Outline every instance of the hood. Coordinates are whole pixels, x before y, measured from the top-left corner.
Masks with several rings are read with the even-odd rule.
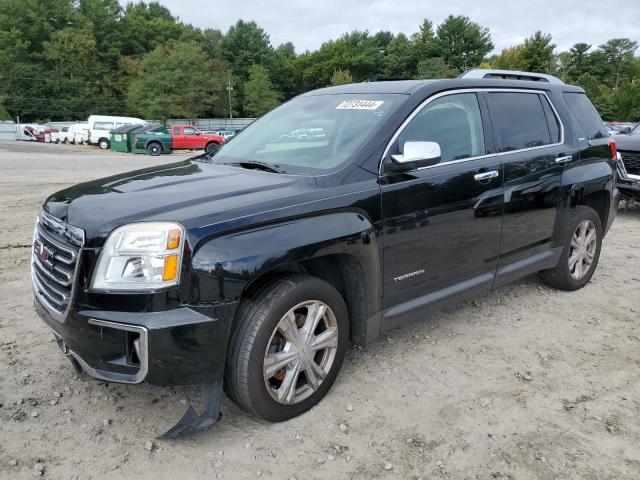
[[[640,151],[640,135],[615,135],[613,138],[615,139],[616,145],[617,150],[621,150],[623,151],[627,150],[636,151]]]
[[[129,223],[141,221],[174,221],[182,223],[187,229],[207,222],[212,223],[244,215],[259,213],[288,198],[315,190],[315,179],[311,177],[290,176],[224,165],[217,165],[196,159],[162,165],[79,184],[51,195],[44,204],[44,209],[53,216],[85,230],[88,246],[98,246],[114,228]]]

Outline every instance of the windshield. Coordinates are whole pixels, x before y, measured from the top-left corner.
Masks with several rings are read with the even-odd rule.
[[[640,123],[633,127],[633,128],[629,133],[629,135],[633,135],[640,136]]]
[[[338,168],[346,162],[370,139],[385,120],[407,97],[403,95],[386,94],[382,95],[368,94],[340,94],[298,97],[286,103],[254,122],[232,141],[225,143],[215,155],[214,162],[225,164],[242,164],[248,162],[260,162],[276,166],[287,173],[320,174]]]

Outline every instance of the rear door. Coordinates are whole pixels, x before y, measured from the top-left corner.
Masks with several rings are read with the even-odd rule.
[[[578,160],[577,149],[565,141],[563,126],[546,94],[542,91],[490,90],[485,92],[497,147],[503,163],[504,177],[504,212],[499,264],[496,285],[508,283],[513,275],[519,276],[529,267],[535,270],[535,263],[542,260],[551,253],[552,238],[560,200],[562,174],[564,166]]]

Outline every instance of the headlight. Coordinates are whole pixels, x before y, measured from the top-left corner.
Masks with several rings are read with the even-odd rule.
[[[108,290],[147,291],[175,285],[179,282],[184,238],[184,230],[179,224],[167,222],[150,222],[125,225],[114,230],[109,236],[100,255],[92,282],[92,288],[98,290]]]

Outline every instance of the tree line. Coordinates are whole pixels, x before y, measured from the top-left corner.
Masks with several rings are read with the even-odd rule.
[[[612,39],[599,46],[577,43],[567,51],[558,52],[550,35],[536,31],[521,44],[490,56],[494,48],[489,30],[464,16],[450,16],[436,26],[426,18],[416,32],[411,34],[354,30],[324,43],[316,50],[297,54],[292,42],[273,47],[267,32],[253,21],[239,20],[224,33],[214,28],[200,29],[183,22],[158,2],[139,2],[122,5],[116,0],[0,0],[0,118],[13,118],[18,115],[25,120],[78,120],[97,113],[140,116],[148,119],[257,116],[300,93],[316,88],[379,78],[435,78],[454,77],[467,69],[475,67],[525,70],[554,74],[567,82],[583,86],[605,120],[640,121],[640,58],[636,57],[637,42],[624,38]]]

